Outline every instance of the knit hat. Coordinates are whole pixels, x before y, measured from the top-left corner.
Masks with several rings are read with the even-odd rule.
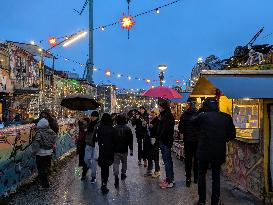
[[[99,117],[99,113],[96,111],[94,111],[91,113],[91,117]]]
[[[37,125],[38,128],[44,128],[49,126],[49,123],[47,119],[43,118],[40,120],[39,121]]]

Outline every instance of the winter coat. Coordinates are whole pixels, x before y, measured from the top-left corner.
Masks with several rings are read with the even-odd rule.
[[[158,161],[159,159],[159,141],[157,133],[158,125],[159,121],[158,117],[155,117],[155,118],[151,120],[150,125],[151,123],[152,127],[149,127],[150,137],[151,138],[155,138],[155,142],[154,144],[150,144],[149,153],[149,155],[150,159]]]
[[[168,109],[169,110],[164,110],[164,111],[160,113],[158,127],[157,132],[158,138],[160,143],[162,143],[167,146],[171,148],[173,144],[174,136],[174,130],[175,120],[170,110]]]
[[[187,142],[197,142],[198,140],[198,128],[192,121],[193,117],[197,115],[197,113],[198,113],[196,109],[190,109],[192,108],[188,109],[187,109],[181,116],[178,128],[180,133],[184,134],[183,135],[183,140]]]
[[[201,113],[192,120],[199,126],[200,130],[198,145],[197,154],[198,159],[201,160],[212,162],[224,163],[226,158],[226,142],[230,141],[236,137],[236,132],[234,124],[231,116],[225,113],[217,111],[212,111],[206,112]]]
[[[94,142],[98,142],[99,147],[99,151],[98,164],[100,167],[105,166],[110,166],[113,164],[114,158],[114,140],[115,130],[112,126],[104,125],[98,125],[100,126],[96,127],[94,138]]]
[[[134,125],[136,126],[135,130],[137,139],[144,139],[145,135],[147,134],[147,130],[146,126],[143,126],[143,122],[145,121],[148,125],[148,116],[146,113],[142,115],[140,115],[139,119],[135,119],[133,122],[133,126]]]
[[[133,150],[133,135],[131,129],[126,125],[118,125],[116,126],[115,127],[114,144],[114,152],[117,153],[128,153],[128,146],[130,150]]]
[[[57,136],[57,135],[52,129],[48,128],[38,128],[34,136],[34,140],[32,145],[32,149],[34,153],[38,152],[39,149],[49,150],[54,148],[56,142]]]
[[[86,137],[85,140],[86,144],[90,146],[95,147],[95,144],[93,138],[94,134],[94,130],[95,128],[98,124],[98,120],[94,121],[91,121],[89,124]]]

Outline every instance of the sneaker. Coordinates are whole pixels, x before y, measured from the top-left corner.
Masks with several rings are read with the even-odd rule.
[[[166,183],[166,179],[161,180],[159,183],[159,187],[161,184],[165,184]]]
[[[92,185],[93,184],[96,183],[96,177],[92,177],[91,180]]]
[[[159,172],[154,172],[152,175],[153,178],[157,178],[160,177],[160,172],[158,171]]]
[[[109,190],[106,185],[104,185],[101,187],[101,191],[103,195],[105,195],[109,193]]]
[[[121,180],[125,180],[127,178],[126,174],[121,174]]]
[[[144,177],[149,177],[153,175],[152,172],[153,171],[147,171],[144,175]]]
[[[167,182],[160,184],[160,188],[164,189],[169,188],[173,188],[174,187],[174,183],[172,182],[169,183]]]

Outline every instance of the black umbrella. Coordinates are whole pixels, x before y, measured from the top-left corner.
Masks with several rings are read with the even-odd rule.
[[[61,103],[61,106],[65,107],[71,110],[73,110],[84,111],[97,109],[100,105],[97,101],[85,95],[71,95],[73,96],[69,96],[63,99]]]

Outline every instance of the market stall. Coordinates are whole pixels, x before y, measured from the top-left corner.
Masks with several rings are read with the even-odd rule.
[[[251,193],[257,197],[262,198],[266,197],[270,192],[272,188],[270,168],[270,157],[272,153],[269,149],[269,145],[271,138],[269,128],[273,123],[269,124],[269,112],[267,108],[269,103],[273,98],[273,71],[241,71],[232,70],[228,71],[203,71],[201,76],[192,92],[191,96],[200,96],[205,97],[216,96],[219,100],[219,104],[220,110],[232,115],[237,134],[236,139],[227,144],[227,158],[225,166],[223,167],[224,173],[236,186]],[[217,94],[217,90],[222,91]]]

